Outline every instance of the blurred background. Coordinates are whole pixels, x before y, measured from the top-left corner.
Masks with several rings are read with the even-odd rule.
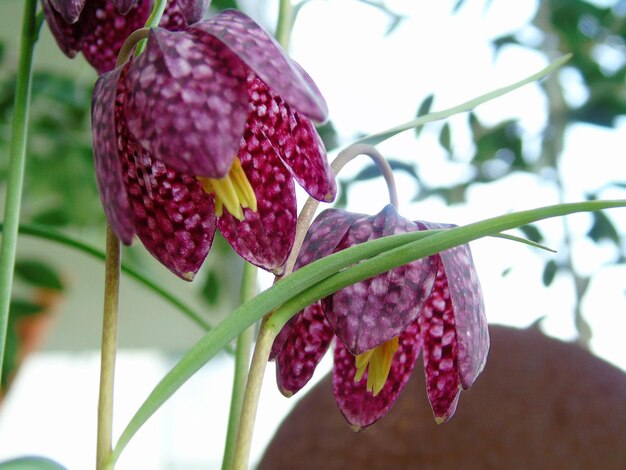
[[[626,197],[626,165],[622,154],[626,136],[626,0],[530,0],[455,0],[432,2],[357,0],[301,0],[297,5],[290,53],[314,78],[328,101],[331,119],[319,129],[331,156],[360,136],[386,129],[425,113],[444,109],[534,73],[562,54],[571,52],[574,58],[556,74],[467,113],[398,136],[378,146],[397,171],[401,214],[412,219],[463,224],[507,212],[562,202]],[[8,344],[9,363],[1,384],[6,393],[0,407],[0,459],[27,454],[44,454],[71,468],[91,468],[95,459],[95,429],[104,264],[77,251],[27,235],[20,240]],[[490,322],[542,329],[546,334],[578,343],[625,370],[626,352],[622,336],[626,328],[625,210],[621,209],[548,221],[525,227],[516,233],[558,250],[557,255],[501,240],[482,240],[472,244]],[[103,250],[105,221],[95,182],[91,150],[90,101],[96,74],[81,56],[71,61],[61,54],[45,25],[36,48],[27,170],[22,215],[24,223],[46,224]],[[232,376],[232,358],[224,352],[205,367],[150,420],[121,457],[118,468],[218,468],[222,452]],[[114,432],[118,434],[158,380],[204,332],[197,324],[128,276],[122,282],[119,366],[116,384]],[[204,321],[214,325],[236,305],[242,265],[225,242],[218,240],[195,281],[191,285],[173,277],[137,244],[124,250],[124,259],[202,314]],[[22,7],[20,0],[2,0],[0,12],[0,198],[4,191]],[[367,159],[350,164],[340,176],[340,193],[335,206],[372,214],[387,204],[384,182]],[[277,392],[271,364],[264,387],[252,455],[257,460],[279,423],[298,397],[287,400]],[[237,7],[273,32],[278,1],[213,0],[212,11]],[[271,276],[261,276],[260,287],[270,286]]]

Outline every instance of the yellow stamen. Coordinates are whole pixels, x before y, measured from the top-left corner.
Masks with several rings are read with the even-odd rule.
[[[225,207],[231,215],[241,221],[244,219],[243,208],[248,208],[256,212],[257,210],[257,200],[253,189],[243,170],[239,159],[235,158],[232,166],[229,172],[225,177],[217,179],[215,178],[197,177],[206,193],[214,194],[215,198],[215,212],[218,217],[223,214],[223,208]]]
[[[354,380],[357,382],[361,380],[366,368],[368,371],[367,384],[365,388],[375,396],[381,391],[388,377],[391,367],[393,357],[398,348],[398,337],[396,337],[376,347],[361,354],[355,356],[355,363],[357,370]]]

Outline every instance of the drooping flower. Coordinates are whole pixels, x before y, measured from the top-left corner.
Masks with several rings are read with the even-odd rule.
[[[143,27],[150,13],[152,0],[42,0],[42,5],[46,20],[55,39],[60,48],[68,57],[73,58],[78,52],[82,52],[88,62],[101,74],[114,68],[117,56],[126,38],[137,29]],[[169,0],[160,24],[170,30],[180,30],[201,19],[206,13],[210,0]]]
[[[192,279],[210,249],[216,227],[243,258],[265,269],[279,273],[294,243],[296,219],[295,179],[314,198],[327,201],[334,199],[336,186],[321,140],[310,120],[323,121],[327,116],[326,103],[309,75],[285,54],[271,36],[242,13],[230,9],[177,33],[156,27],[150,33],[145,52],[136,59],[100,77],[93,93],[92,120],[96,173],[102,201],[111,226],[124,243],[130,244],[135,233],[151,253],[173,272],[185,279]]]
[[[453,415],[461,389],[469,388],[483,369],[489,345],[487,326],[480,287],[468,245],[463,245],[400,267],[343,289],[308,307],[291,319],[275,339],[270,358],[276,361],[277,382],[282,393],[287,396],[294,394],[308,382],[320,360],[334,340],[333,388],[337,403],[346,420],[357,430],[370,425],[387,413],[406,384],[421,350],[423,355],[428,397],[437,423],[441,423]],[[369,240],[395,234],[421,230],[447,228],[452,226],[419,221],[412,222],[398,215],[392,205],[372,217],[331,209],[320,214],[309,230],[299,255],[296,269],[332,253]]]

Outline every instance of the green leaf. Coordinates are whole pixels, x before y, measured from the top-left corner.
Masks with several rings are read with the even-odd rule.
[[[9,311],[12,319],[25,316],[33,315],[42,312],[44,307],[40,305],[26,300],[13,298],[10,303]]]
[[[430,110],[434,100],[434,95],[430,94],[423,100],[419,107],[417,112],[416,117],[420,117],[427,114]],[[424,127],[415,127],[415,134],[417,138],[420,134]]]
[[[27,456],[0,462],[0,469],[3,470],[66,470],[66,467],[48,458],[35,456]]]
[[[537,243],[541,243],[544,238],[540,230],[536,226],[532,225],[526,225],[518,228],[523,232],[525,237]]]
[[[542,276],[542,280],[543,284],[547,287],[551,285],[555,277],[558,270],[558,266],[554,260],[550,260],[545,264]]]
[[[439,134],[439,142],[442,147],[446,150],[448,154],[451,154],[451,136],[449,123],[446,122],[442,127]]]
[[[593,213],[593,223],[591,228],[587,234],[590,238],[596,242],[606,239],[611,241],[618,245],[620,242],[620,236],[616,229],[608,217],[602,213]]]
[[[34,286],[61,291],[64,289],[63,283],[56,271],[47,264],[41,261],[40,260],[29,260],[18,260],[15,264],[15,275]]]
[[[212,269],[207,272],[205,281],[201,290],[201,294],[204,300],[206,300],[209,305],[216,305],[219,299],[220,287],[220,279],[218,275]]]

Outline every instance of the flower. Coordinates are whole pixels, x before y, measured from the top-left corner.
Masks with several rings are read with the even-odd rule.
[[[216,227],[243,258],[265,269],[280,273],[293,244],[296,224],[296,204],[294,178],[314,198],[327,201],[334,199],[336,186],[321,140],[309,119],[324,121],[327,115],[326,103],[310,77],[282,51],[276,42],[259,26],[240,12],[229,10],[178,33],[155,27],[150,33],[145,52],[136,59],[100,77],[95,86],[92,109],[92,123],[96,174],[104,208],[112,228],[124,243],[130,244],[135,233],[150,252],[172,271],[184,279],[192,279],[210,249]]]
[[[150,13],[152,1],[148,0],[42,0],[42,5],[46,20],[55,39],[60,48],[71,59],[81,50],[87,61],[101,74],[114,68],[117,55],[127,37],[137,29],[143,27]],[[171,30],[180,30],[201,19],[208,9],[209,0],[169,0],[160,24]]]
[[[302,388],[311,377],[317,365],[334,339],[333,389],[337,403],[346,420],[357,430],[372,424],[387,413],[406,384],[421,349],[423,354],[428,396],[437,422],[441,423],[453,415],[461,389],[469,388],[483,369],[489,345],[488,333],[481,292],[468,245],[463,245],[426,258],[418,260],[343,289],[308,307],[290,320],[275,339],[270,358],[276,361],[277,382],[282,393],[289,397]],[[419,230],[447,228],[452,226],[419,221],[412,222],[398,215],[393,206],[387,206],[378,214],[372,217],[331,209],[320,214],[309,229],[297,261],[296,269],[342,249],[380,237]]]

